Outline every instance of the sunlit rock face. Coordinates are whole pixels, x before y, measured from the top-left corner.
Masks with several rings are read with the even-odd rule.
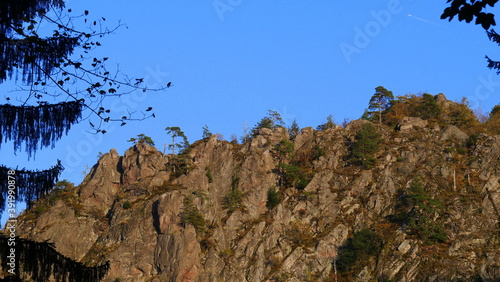
[[[63,197],[51,193],[19,217],[18,235],[32,240],[53,242],[59,253],[93,266],[108,261],[111,266],[104,281],[245,281],[333,281],[337,278],[367,281],[386,279],[401,281],[465,281],[480,278],[487,281],[500,280],[500,247],[498,237],[498,224],[500,204],[500,137],[481,134],[474,145],[466,148],[464,144],[469,136],[459,129],[446,126],[435,127],[431,122],[411,118],[403,121],[398,129],[375,125],[382,141],[373,156],[376,160],[374,167],[368,170],[351,162],[350,153],[356,141],[356,133],[369,121],[354,121],[345,128],[338,127],[322,131],[306,128],[291,142],[285,129],[262,129],[256,137],[242,145],[217,140],[215,136],[195,143],[184,155],[165,155],[147,144],[137,144],[120,156],[114,149],[102,156],[81,185],[66,191]],[[379,244],[375,253],[360,254],[347,272],[342,270],[345,254],[362,230],[369,230]],[[443,97],[437,97],[438,103],[447,104]],[[291,143],[292,151],[280,149]]]

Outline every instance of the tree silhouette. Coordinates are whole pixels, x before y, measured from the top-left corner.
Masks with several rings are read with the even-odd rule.
[[[441,14],[441,19],[446,19],[447,17],[450,22],[455,16],[458,16],[459,21],[465,20],[468,24],[475,18],[475,24],[481,25],[487,31],[492,25],[496,25],[494,18],[494,14],[482,12],[487,6],[494,7],[494,6],[498,0],[448,0],[447,3],[451,3],[449,7],[445,8],[442,15]]]
[[[80,281],[84,282],[97,281],[101,281],[106,274],[109,268],[109,261],[94,267],[90,267],[74,260],[66,257],[55,250],[53,244],[46,242],[38,242],[16,237],[15,240],[16,258],[19,260],[15,262],[17,268],[22,268],[23,272],[21,273],[17,271],[13,273],[9,271],[5,271],[9,276],[4,277],[1,281],[26,281],[27,278],[31,278],[30,281],[50,281],[52,277],[56,281]],[[12,238],[0,235],[0,254],[9,254],[11,251]],[[7,261],[3,261],[2,266],[8,265]],[[6,259],[6,255],[1,257]]]
[[[60,0],[18,1],[12,0],[5,0],[0,5],[0,77],[0,82],[10,79],[23,82],[19,89],[23,96],[16,99],[23,107],[29,104],[48,105],[44,99],[54,97],[61,100],[61,103],[76,103],[81,106],[65,114],[79,117],[82,110],[88,110],[97,121],[90,123],[91,127],[98,132],[105,133],[101,128],[103,123],[115,121],[123,125],[129,120],[142,120],[152,116],[152,107],[148,107],[139,115],[132,113],[125,115],[114,116],[110,109],[104,108],[103,103],[106,98],[130,94],[137,90],[144,91],[150,90],[159,91],[170,87],[170,83],[158,89],[151,89],[146,86],[143,78],[131,78],[121,74],[119,70],[113,71],[105,67],[109,57],[90,57],[91,51],[101,46],[100,39],[116,30],[121,24],[111,30],[102,25],[107,20],[103,18],[96,20],[89,19],[89,11],[84,11],[83,15],[73,15],[71,9],[64,10],[64,1]],[[43,22],[48,28],[41,30],[40,26]],[[9,111],[15,111],[16,107],[9,105]],[[77,23],[83,19],[82,30],[77,29],[82,23]],[[7,97],[8,102],[13,100]]]
[[[129,77],[121,73],[118,68],[107,68],[108,57],[92,57],[92,51],[101,46],[100,40],[120,27],[120,22],[116,27],[109,29],[103,24],[107,21],[104,17],[91,19],[87,10],[75,15],[71,9],[65,9],[65,0],[1,0],[0,5],[0,83],[10,80],[16,82],[16,87],[6,99],[6,104],[0,105],[0,146],[5,142],[13,142],[15,152],[22,149],[31,157],[37,150],[49,147],[54,148],[56,141],[69,131],[72,125],[81,122],[84,112],[92,130],[96,133],[106,133],[102,126],[108,122],[119,122],[122,126],[132,120],[143,120],[154,116],[151,106],[139,112],[115,113],[107,107],[105,102],[108,98],[129,95],[137,91],[157,91],[164,90],[172,85],[169,81],[165,86],[154,89],[146,86],[143,78]],[[15,191],[15,201],[27,201],[28,205],[34,200],[42,196],[52,189],[63,168],[59,160],[56,166],[46,170],[32,171],[21,169],[11,169],[0,165],[0,172],[7,181],[0,183],[0,200],[10,199]],[[43,266],[36,256],[30,251],[35,272]],[[69,264],[62,262],[67,271],[78,273],[78,269]],[[50,253],[48,260],[54,262],[61,261],[61,257]],[[90,281],[80,276],[85,281]]]
[[[491,41],[500,45],[500,35],[490,26],[495,26],[496,22],[493,13],[487,13],[483,11],[490,7],[494,7],[498,0],[448,0],[447,3],[451,3],[449,7],[445,8],[441,16],[441,19],[448,19],[450,22],[457,15],[459,22],[464,20],[468,23],[475,19],[475,25],[481,25],[486,32],[488,37]],[[500,61],[495,61],[486,56],[485,55],[487,62],[487,67],[491,69],[496,70],[497,74],[500,74]]]
[[[11,97],[6,97],[7,104],[0,105],[0,146],[5,142],[13,142],[14,152],[24,150],[30,159],[40,149],[49,147],[54,148],[57,141],[70,130],[71,126],[81,121],[85,110],[91,128],[97,133],[105,133],[102,127],[105,122],[118,122],[124,126],[128,120],[141,120],[154,116],[149,106],[140,113],[130,112],[125,115],[113,112],[104,105],[107,98],[131,94],[135,91],[162,90],[170,87],[170,83],[157,89],[151,89],[146,86],[143,78],[129,78],[118,70],[112,70],[105,67],[109,57],[91,57],[92,51],[101,46],[100,39],[114,32],[121,24],[111,29],[104,26],[105,17],[93,20],[89,16],[89,11],[85,11],[81,14],[73,14],[72,9],[65,9],[65,0],[3,0],[0,4],[0,83],[10,80],[15,81],[17,86]],[[63,167],[59,163],[51,169],[33,172],[37,177],[43,174],[45,181],[31,183],[25,182],[28,186],[16,185],[24,200],[33,200],[51,189]],[[31,172],[24,170],[19,170],[16,176],[23,178]],[[1,195],[5,198],[7,190],[0,190]],[[49,99],[57,102],[48,104]]]

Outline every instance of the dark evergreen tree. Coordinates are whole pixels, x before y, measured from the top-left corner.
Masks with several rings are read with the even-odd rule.
[[[13,143],[15,152],[21,149],[24,143],[24,149],[30,158],[38,149],[46,147],[54,148],[56,141],[60,139],[65,134],[67,134],[71,126],[80,120],[84,103],[82,99],[74,102],[66,102],[55,104],[41,104],[38,106],[26,106],[0,105],[0,149],[3,142],[8,141]]]
[[[136,90],[159,90],[168,88],[170,84],[158,89],[147,89],[142,78],[129,78],[125,75],[121,79],[119,74],[106,69],[107,57],[89,57],[91,51],[102,45],[99,41],[102,37],[113,32],[116,28],[110,30],[104,26],[105,18],[90,20],[88,11],[84,11],[83,15],[73,15],[71,9],[64,10],[65,4],[63,0],[4,0],[0,5],[0,83],[8,79],[19,80],[20,89],[24,96],[13,99],[7,97],[7,101],[19,101],[22,107],[32,104],[45,105],[43,112],[51,114],[51,118],[61,120],[73,118],[73,122],[65,123],[67,127],[76,122],[75,117],[79,118],[82,110],[89,110],[98,121],[90,123],[92,128],[99,132],[106,132],[100,129],[103,122],[117,121],[124,125],[126,120],[140,120],[153,116],[151,107],[146,108],[140,117],[130,114],[126,116],[113,116],[110,110],[103,107],[103,102],[107,97],[126,95]],[[52,107],[43,99],[47,97],[55,97],[61,100],[60,108],[65,103],[78,104],[72,111],[58,112],[51,112]],[[8,104],[3,111],[19,112],[28,110],[17,105]],[[57,15],[55,19],[49,16],[52,9]],[[27,108],[33,112],[41,112],[41,109]],[[45,22],[44,31],[37,28]],[[85,31],[78,31],[79,26]],[[83,20],[82,24],[78,23],[79,20]]]
[[[279,127],[283,127],[284,123],[281,116],[278,111],[268,110],[268,115],[261,119],[261,121],[255,125],[255,126],[251,131],[251,136],[252,138],[258,135],[260,129],[265,128],[274,129]]]
[[[290,140],[295,140],[296,136],[300,133],[300,128],[296,120],[297,119],[294,119],[291,126],[288,128],[288,132],[289,134]]]
[[[328,129],[333,128],[336,126],[335,122],[333,121],[333,117],[334,116],[330,115],[327,117],[327,121],[324,124],[318,125],[316,129],[319,130],[323,131]]]
[[[363,166],[366,169],[371,169],[376,163],[376,158],[372,155],[377,152],[379,148],[379,144],[381,143],[380,135],[377,131],[377,129],[372,123],[368,123],[363,125],[357,133],[355,137],[356,140],[352,147],[351,156],[351,162],[355,164]]]
[[[438,119],[440,115],[441,111],[440,107],[437,104],[433,95],[426,93],[424,93],[419,104],[415,110],[415,114],[424,119]]]
[[[94,267],[90,267],[66,257],[59,253],[55,250],[53,244],[45,242],[37,242],[17,237],[15,238],[16,272],[12,275],[5,277],[3,281],[49,281],[54,278],[57,281],[69,281],[82,282],[101,281],[106,274],[109,268],[109,262]],[[2,235],[0,238],[0,254],[7,256],[11,251],[11,237],[6,237]],[[8,273],[6,267],[7,263],[3,261],[2,266],[4,273]],[[19,272],[18,269],[22,269],[22,273]]]
[[[131,138],[126,142],[133,142],[136,144],[140,144],[144,143],[150,145],[150,146],[154,146],[155,144],[151,137],[145,135],[145,134],[142,133],[137,135],[137,138]]]
[[[88,123],[96,132],[105,133],[102,129],[102,123],[116,121],[125,126],[127,120],[142,120],[153,116],[150,106],[138,116],[130,113],[125,116],[119,113],[114,113],[104,107],[104,100],[111,97],[131,94],[133,91],[162,90],[171,86],[170,82],[158,89],[150,89],[145,86],[143,78],[131,78],[106,68],[107,57],[92,57],[91,51],[101,45],[100,38],[113,32],[117,28],[109,29],[104,26],[105,18],[93,20],[89,18],[89,12],[85,11],[80,15],[73,15],[71,9],[65,10],[65,0],[1,0],[0,5],[0,84],[10,79],[16,82],[18,95],[5,98],[7,103],[0,106],[0,145],[5,142],[13,142],[15,152],[23,148],[30,158],[38,149],[49,147],[54,148],[55,142],[68,132],[73,124],[80,122],[84,110],[95,120]],[[20,254],[20,262],[24,262],[23,271],[30,273],[38,281],[46,281],[51,274],[59,281],[96,281],[102,278],[108,267],[89,270],[30,240],[25,246],[20,238],[16,252]],[[0,173],[7,180],[0,184],[0,200],[10,200],[8,192],[16,192],[15,201],[26,201],[29,205],[37,198],[42,196],[52,189],[63,168],[59,161],[55,167],[40,171],[30,171],[23,169],[11,169],[0,165]],[[7,249],[1,248],[2,257],[6,257]],[[10,187],[14,187],[11,183],[15,184],[15,190],[7,191]],[[46,98],[56,101],[53,105]]]
[[[47,170],[38,171],[31,171],[24,169],[17,169],[13,170],[4,166],[0,166],[0,175],[4,176],[7,181],[0,182],[0,203],[5,203],[6,198],[10,200],[9,196],[12,192],[9,193],[9,186],[16,188],[15,193],[15,201],[19,202],[26,201],[29,207],[31,205],[32,201],[48,193],[57,181],[60,174],[64,168],[63,168],[59,159],[57,165]],[[0,214],[4,209],[4,204],[0,205]],[[16,185],[11,185],[12,182]]]

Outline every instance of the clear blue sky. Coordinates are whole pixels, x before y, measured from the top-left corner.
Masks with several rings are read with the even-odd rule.
[[[0,161],[7,166],[32,169],[45,169],[55,164],[59,158],[66,168],[61,177],[78,184],[84,179],[81,172],[95,164],[99,151],[104,153],[115,147],[121,155],[132,144],[125,141],[141,133],[151,136],[161,151],[168,138],[164,129],[168,126],[178,126],[183,129],[191,142],[200,139],[203,125],[207,125],[213,133],[221,133],[228,139],[234,134],[242,136],[245,123],[252,128],[270,109],[280,112],[288,126],[295,117],[301,127],[314,126],[323,123],[330,113],[339,124],[345,118],[356,119],[360,117],[376,87],[382,85],[397,95],[425,92],[433,94],[444,93],[451,101],[467,96],[474,107],[481,106],[487,113],[496,104],[500,103],[500,77],[486,68],[485,54],[497,59],[498,47],[489,41],[481,27],[470,24],[439,20],[447,1],[341,1],[265,1],[223,0],[194,2],[149,0],[143,1],[67,1],[67,7],[77,11],[89,10],[91,16],[107,18],[108,25],[112,27],[120,20],[128,26],[102,40],[103,46],[94,54],[108,56],[112,64],[119,63],[122,71],[133,76],[145,77],[151,86],[172,82],[174,86],[163,93],[151,93],[114,100],[117,111],[128,105],[132,111],[153,106],[157,118],[141,122],[131,123],[123,127],[113,124],[105,135],[94,135],[84,132],[89,129],[87,120],[73,128],[70,133],[58,142],[54,150],[48,149],[37,152],[35,160],[29,160],[23,151],[14,156],[11,143],[1,144]],[[8,90],[6,84],[0,86],[3,93]]]

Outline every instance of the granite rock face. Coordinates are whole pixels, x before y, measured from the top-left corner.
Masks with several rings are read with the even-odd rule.
[[[104,281],[242,281],[333,281],[337,278],[364,281],[391,279],[399,281],[464,281],[480,278],[487,281],[500,280],[500,240],[498,236],[500,199],[500,136],[480,135],[475,146],[465,148],[463,132],[451,128],[435,131],[419,120],[407,120],[408,129],[398,131],[382,126],[376,126],[384,141],[375,156],[377,163],[373,169],[366,170],[349,162],[349,155],[358,129],[368,121],[354,121],[345,128],[337,128],[320,131],[305,127],[293,142],[293,152],[279,151],[289,134],[283,129],[262,129],[258,135],[244,145],[217,140],[215,136],[197,142],[184,154],[179,156],[165,155],[147,144],[137,144],[120,156],[114,149],[102,156],[79,187],[51,193],[19,217],[18,235],[37,241],[52,241],[59,252],[76,260],[92,265],[110,261],[110,269]],[[414,228],[397,220],[411,185],[418,179],[423,185],[427,203],[441,202],[427,219],[443,228],[444,238],[430,243]],[[335,261],[343,247],[359,231],[366,228],[380,235],[381,247],[377,253],[357,262],[349,274],[338,272]],[[270,191],[278,192],[278,199],[271,204]]]

